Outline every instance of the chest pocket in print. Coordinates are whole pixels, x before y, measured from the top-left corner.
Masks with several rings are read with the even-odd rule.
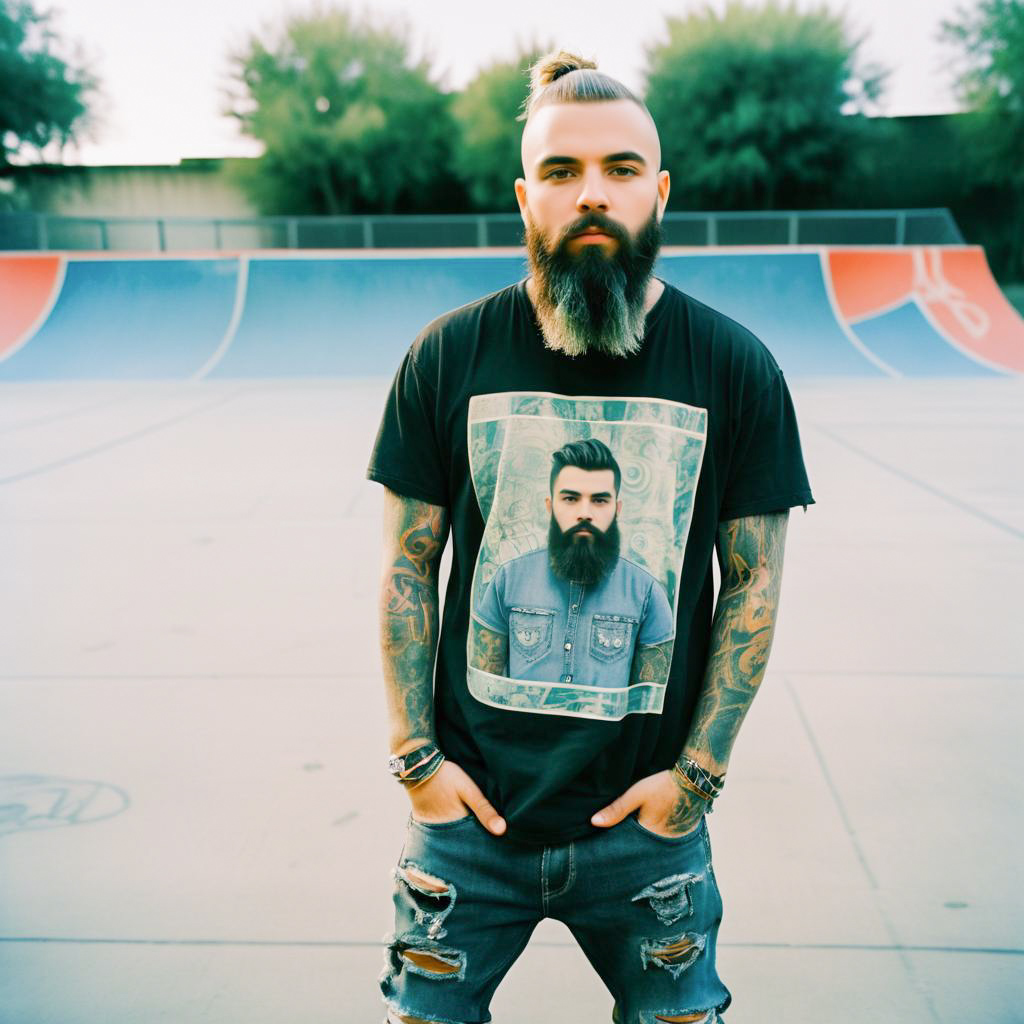
[[[528,663],[532,663],[544,657],[551,650],[553,635],[553,628],[555,613],[551,610],[535,608],[511,608],[509,618],[509,630],[511,643],[519,656]]]
[[[614,662],[631,656],[638,619],[626,616],[595,613],[592,619],[590,652],[593,657],[604,662]]]

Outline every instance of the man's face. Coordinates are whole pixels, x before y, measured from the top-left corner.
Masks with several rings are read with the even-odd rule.
[[[553,104],[536,111],[524,130],[522,149],[525,177],[516,180],[515,189],[526,230],[528,254],[535,286],[535,302],[547,344],[575,356],[591,348],[622,356],[638,349],[643,334],[647,288],[660,245],[660,225],[669,191],[668,171],[659,171],[660,145],[655,127],[641,108],[628,99],[603,102]]]
[[[553,483],[553,497],[546,498],[546,506],[563,532],[578,526],[585,532],[590,526],[604,533],[621,509],[621,502],[616,501],[614,474],[611,469],[587,470],[574,466],[565,466],[560,470]]]
[[[566,466],[556,476],[553,487],[553,496],[546,499],[546,507],[551,516],[549,531],[549,563],[556,577],[588,584],[595,584],[611,570],[619,556],[619,535],[616,519],[621,510],[621,502],[616,500],[613,470],[585,470],[579,467]]]
[[[530,119],[524,131],[521,148],[525,178],[516,179],[515,188],[522,215],[527,215],[549,244],[556,242],[573,223],[588,213],[596,213],[617,224],[629,236],[634,238],[655,211],[658,220],[663,216],[669,192],[669,172],[660,170],[660,142],[655,128],[642,109],[630,100],[553,104],[540,108]],[[594,245],[607,255],[619,247],[616,240],[605,235],[591,235],[569,241],[569,251],[577,254]]]

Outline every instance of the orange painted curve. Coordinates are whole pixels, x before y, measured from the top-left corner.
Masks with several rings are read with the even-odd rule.
[[[1024,321],[1008,301],[993,278],[982,247],[917,247],[910,249],[829,250],[829,270],[839,313],[849,322],[876,315],[910,300],[916,300],[946,337],[981,360],[1012,371],[1024,372]]]
[[[0,256],[0,358],[2,358],[20,342],[50,305],[60,269],[60,258],[56,256]]]

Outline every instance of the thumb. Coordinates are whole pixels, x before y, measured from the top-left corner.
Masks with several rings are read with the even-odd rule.
[[[593,824],[607,827],[617,824],[642,803],[635,787],[631,788],[592,816],[591,820]]]
[[[476,784],[467,775],[467,781],[460,795],[480,821],[488,830],[497,835],[503,834],[506,828],[506,823]]]

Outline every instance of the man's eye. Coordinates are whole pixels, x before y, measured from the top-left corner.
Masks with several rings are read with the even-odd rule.
[[[567,168],[556,168],[550,172],[544,177],[548,178],[552,178],[558,175],[565,174],[569,174],[572,172]]]
[[[623,176],[634,176],[638,173],[635,168],[624,166],[612,168],[613,173],[616,171],[626,171],[626,175]]]

